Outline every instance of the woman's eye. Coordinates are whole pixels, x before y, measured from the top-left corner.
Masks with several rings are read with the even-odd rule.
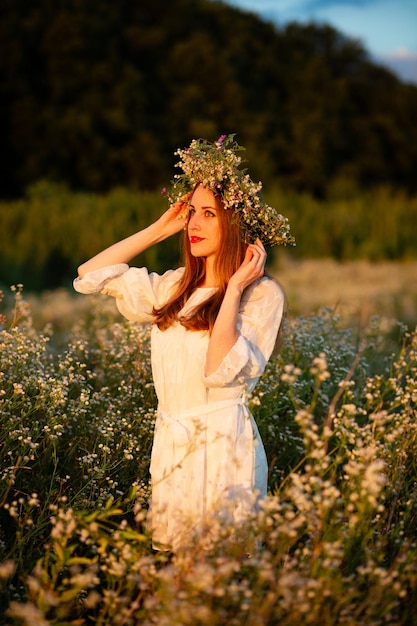
[[[191,208],[189,210],[189,215],[190,217],[195,214],[195,209]]]
[[[206,210],[206,216],[209,217],[214,217],[215,215],[212,211],[208,210]]]

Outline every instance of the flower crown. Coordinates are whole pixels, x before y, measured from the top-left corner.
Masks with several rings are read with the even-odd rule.
[[[237,153],[246,150],[234,140],[234,134],[220,136],[216,142],[212,143],[202,139],[194,139],[188,148],[176,150],[175,154],[180,156],[180,161],[176,164],[184,173],[174,175],[171,191],[168,195],[170,202],[177,202],[187,193],[193,190],[196,184],[200,183],[222,199],[225,209],[233,209],[240,217],[239,223],[242,230],[242,239],[247,243],[253,243],[258,237],[264,245],[295,245],[295,240],[291,235],[288,219],[278,213],[275,209],[264,203],[260,195],[262,182],[254,183],[247,173],[246,169],[239,168],[243,160]]]

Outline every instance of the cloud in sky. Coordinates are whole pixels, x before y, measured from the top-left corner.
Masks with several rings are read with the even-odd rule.
[[[363,46],[376,61],[387,65],[405,80],[417,82],[417,0],[226,0],[230,4],[242,9],[251,11],[278,24],[284,24],[290,21],[306,22],[311,21],[330,24],[347,36],[360,40]]]
[[[387,55],[376,56],[376,61],[381,63],[387,66],[403,79],[405,81],[417,84],[417,52],[411,52],[404,48],[400,48],[392,53]]]

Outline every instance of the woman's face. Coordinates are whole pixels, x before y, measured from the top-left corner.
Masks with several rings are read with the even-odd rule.
[[[191,254],[196,257],[202,257],[213,260],[219,252],[222,239],[222,235],[219,211],[223,210],[213,193],[200,184],[196,187],[190,201],[190,209],[188,227],[188,235],[190,243]]]

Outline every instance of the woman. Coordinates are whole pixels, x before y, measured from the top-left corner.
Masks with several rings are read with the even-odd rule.
[[[279,285],[264,274],[266,255],[264,244],[292,243],[287,220],[259,199],[260,184],[254,184],[240,166],[239,147],[231,134],[212,144],[202,140],[194,140],[188,149],[178,151],[182,173],[174,177],[170,207],[155,223],[105,250],[80,266],[74,288],[81,293],[101,292],[115,297],[120,311],[127,319],[152,323],[151,344],[153,377],[159,404],[156,420],[151,462],[152,498],[150,520],[154,546],[160,549],[176,549],[186,541],[191,531],[200,531],[214,520],[240,520],[267,492],[267,461],[257,427],[247,407],[247,400],[274,349],[283,313],[284,297]],[[149,247],[184,229],[184,266],[160,275],[126,265],[130,260]]]

